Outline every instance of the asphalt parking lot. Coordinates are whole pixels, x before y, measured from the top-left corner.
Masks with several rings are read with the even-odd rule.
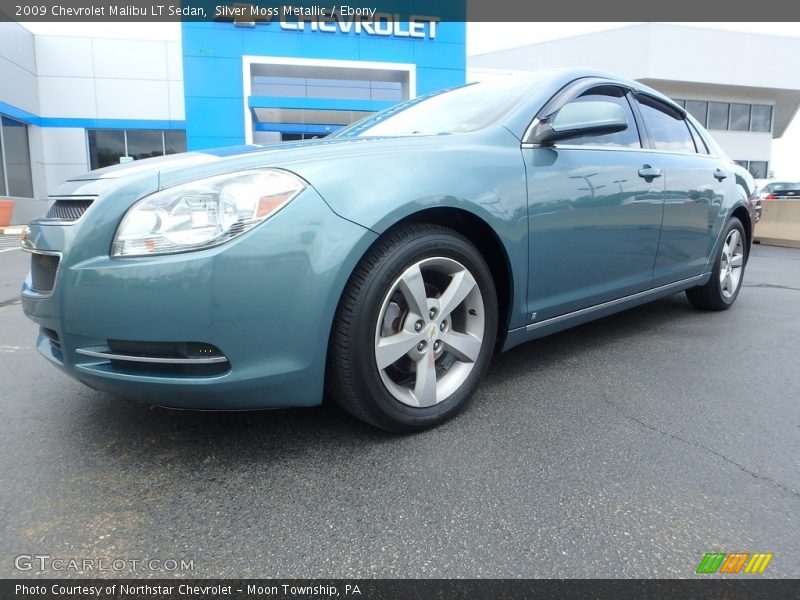
[[[25,319],[16,298],[27,258],[14,250],[0,255],[0,576],[78,576],[77,572],[16,571],[13,558],[21,554],[42,554],[69,559],[193,559],[194,571],[166,575],[262,577],[692,577],[705,552],[773,552],[766,576],[800,578],[800,250],[755,246],[737,305],[725,314],[694,311],[681,294],[519,347],[496,358],[485,383],[464,414],[436,430],[404,437],[380,433],[333,408],[241,413],[195,413],[150,408],[94,392],[55,370],[33,350],[37,327]],[[106,572],[102,576],[165,576],[164,571]]]

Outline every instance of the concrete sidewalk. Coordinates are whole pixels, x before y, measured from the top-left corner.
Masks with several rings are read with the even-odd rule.
[[[20,248],[20,235],[5,235],[0,233],[0,252],[9,249],[16,249]]]

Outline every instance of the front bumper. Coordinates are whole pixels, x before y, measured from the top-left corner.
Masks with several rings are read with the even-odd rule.
[[[34,292],[29,278],[23,287],[22,302],[25,314],[42,327],[36,346],[41,354],[60,369],[92,388],[134,400],[172,407],[207,409],[247,409],[313,405],[321,403],[328,338],[338,299],[353,268],[377,235],[336,215],[313,189],[307,190],[272,218],[231,242],[207,250],[154,257],[111,259],[108,255],[114,227],[98,227],[98,221],[88,220],[67,227],[31,223],[29,241],[35,252],[59,252],[62,256],[52,293],[46,296]],[[227,367],[210,371],[163,367],[108,359],[111,340],[151,343],[194,344],[215,347],[228,361]]]

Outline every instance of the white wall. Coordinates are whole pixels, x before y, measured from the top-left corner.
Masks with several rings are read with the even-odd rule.
[[[528,70],[559,67],[585,67],[610,71],[629,78],[655,77],[661,79],[720,85],[786,89],[800,89],[800,73],[794,68],[800,55],[800,39],[796,38],[670,25],[659,23],[646,23],[537,43],[525,46],[470,56],[467,61],[470,68],[491,68]]]
[[[14,22],[0,22],[0,101],[32,114],[39,114],[39,101],[36,71],[36,61],[34,36],[26,29]],[[34,131],[36,127],[29,127],[29,142],[34,195],[39,197],[45,188],[43,180],[43,171],[36,166],[41,154],[41,145]],[[31,218],[39,215],[46,203],[25,200],[16,202],[12,219],[13,223],[27,222]]]
[[[36,63],[34,37],[31,33],[17,23],[9,22],[0,23],[0,101],[34,114],[38,114],[39,108],[38,89],[36,79]]]
[[[740,160],[771,161],[772,137],[770,133],[719,131],[712,130],[708,131],[728,155],[731,159]]]
[[[72,176],[84,173],[88,170],[87,161],[88,153],[86,131],[82,128],[37,128],[42,141],[42,166],[45,173],[44,184],[47,190],[51,191],[58,185]]]
[[[35,37],[35,45],[41,115],[46,117],[69,118],[183,120],[185,116],[183,101],[182,58],[180,42],[170,41],[95,38],[83,38],[67,36],[40,35]]]
[[[120,30],[115,34],[102,24],[80,35],[34,35],[27,29],[13,22],[1,22],[0,27],[0,101],[45,119],[185,120],[182,56],[179,28],[171,27],[167,35],[142,36],[147,39],[133,39]],[[48,194],[67,178],[89,170],[86,132],[84,128],[51,126],[46,127],[28,126],[35,201],[18,201],[13,218],[14,222],[25,222],[46,212]]]
[[[41,100],[37,114],[47,118],[181,120],[185,119],[181,42],[172,40],[138,40],[46,35],[37,35],[34,40],[38,95]],[[34,156],[35,190],[37,198],[44,198],[66,179],[89,170],[86,129],[66,127],[31,127],[31,140],[36,150]],[[32,204],[31,209],[37,212],[24,220],[43,214],[41,206]]]
[[[530,70],[549,68],[561,68],[582,67],[610,71],[629,78],[639,78],[647,75],[648,71],[650,48],[648,27],[636,25],[623,28],[571,37],[468,57],[468,68],[476,68]]]

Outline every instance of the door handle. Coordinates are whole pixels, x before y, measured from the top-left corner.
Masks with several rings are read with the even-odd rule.
[[[714,174],[714,177],[720,182],[727,178],[728,175],[720,169],[717,169]]]
[[[662,170],[646,164],[638,171],[638,175],[643,178],[649,183],[655,178],[662,176]]]

